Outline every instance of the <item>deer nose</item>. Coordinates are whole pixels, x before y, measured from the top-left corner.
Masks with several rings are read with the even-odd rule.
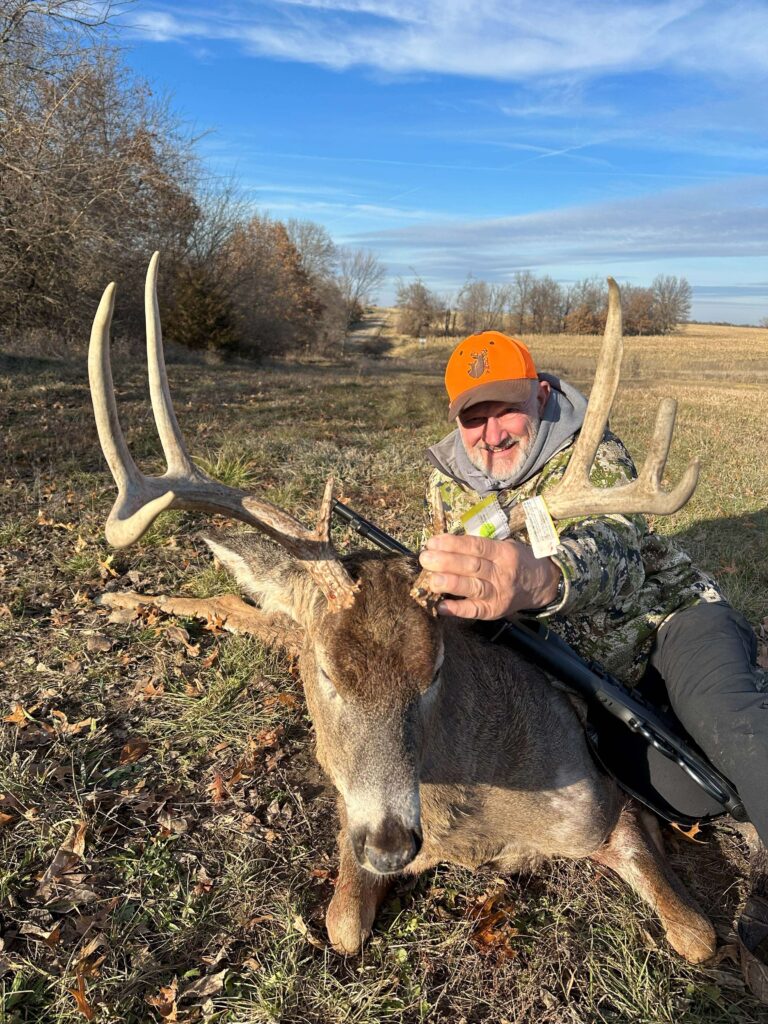
[[[409,828],[394,820],[386,821],[373,830],[359,829],[351,838],[356,856],[361,866],[368,867],[381,874],[389,874],[401,871],[416,857],[421,848],[423,840],[420,830]]]

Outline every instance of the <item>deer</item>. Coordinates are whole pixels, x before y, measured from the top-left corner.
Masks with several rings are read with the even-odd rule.
[[[616,873],[657,913],[670,947],[692,964],[707,960],[715,951],[715,931],[665,861],[658,824],[629,800],[594,764],[574,702],[534,665],[481,638],[462,620],[437,617],[426,574],[411,557],[361,550],[339,556],[329,532],[335,480],[329,476],[314,530],[267,501],[209,477],[191,461],[174,412],[164,361],[157,291],[158,253],[149,263],[145,291],[147,354],[151,403],[168,469],[161,477],[144,476],[133,461],[119,424],[110,363],[110,329],[116,285],[107,285],[94,320],[89,353],[89,375],[98,435],[119,494],[105,524],[107,540],[120,549],[138,541],[158,515],[171,508],[218,513],[253,527],[250,532],[209,531],[204,542],[258,607],[242,605],[251,623],[263,620],[277,637],[281,628],[298,631],[300,676],[316,738],[316,758],[336,789],[340,823],[338,880],[325,917],[330,944],[341,954],[356,955],[371,932],[377,912],[396,876],[419,874],[441,863],[512,873],[537,868],[556,858],[587,859]],[[586,417],[565,477],[546,500],[554,518],[598,512],[671,512],[686,502],[696,486],[698,467],[694,459],[672,491],[662,490],[661,481],[674,427],[675,403],[666,399],[661,404],[648,458],[636,481],[609,491],[591,486],[588,475],[618,386],[622,341],[619,289],[609,278],[609,307],[604,340]]]

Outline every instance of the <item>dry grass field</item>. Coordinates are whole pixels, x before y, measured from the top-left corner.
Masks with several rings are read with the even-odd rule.
[[[117,553],[106,546],[102,525],[115,495],[91,423],[84,359],[37,360],[0,353],[0,882],[0,1023],[81,1021],[371,1024],[420,1021],[570,1024],[750,1024],[768,1020],[768,1011],[746,994],[735,963],[732,924],[743,893],[744,843],[728,822],[704,829],[702,844],[668,833],[669,856],[715,921],[722,945],[715,963],[690,969],[665,946],[657,922],[620,883],[586,863],[554,865],[532,876],[505,877],[446,868],[394,888],[362,957],[343,959],[327,948],[322,921],[334,880],[334,800],[313,760],[311,732],[293,665],[248,639],[154,613],[112,623],[94,600],[107,589],[204,595],[229,589],[198,540],[199,517],[171,512],[133,549]],[[264,495],[309,520],[329,471],[343,481],[345,500],[409,545],[420,533],[423,449],[446,429],[441,371],[450,343],[430,338],[426,346],[393,340],[386,355],[371,359],[354,344],[344,361],[253,366],[235,362],[210,365],[177,355],[168,368],[178,415],[193,452],[206,468],[234,484],[258,487]],[[623,388],[611,424],[640,456],[659,396],[672,393],[681,403],[670,477],[694,454],[702,456],[702,483],[687,508],[654,526],[678,537],[760,630],[768,609],[768,422],[768,331],[691,326],[673,337],[627,339]],[[118,344],[114,359],[121,418],[133,452],[148,472],[161,467],[141,366]],[[589,388],[598,340],[557,336],[529,339],[538,364]]]

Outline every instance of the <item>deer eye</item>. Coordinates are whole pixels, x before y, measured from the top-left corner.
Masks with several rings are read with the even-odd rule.
[[[323,669],[318,667],[317,676],[321,692],[327,700],[342,700],[335,686],[329,676]]]

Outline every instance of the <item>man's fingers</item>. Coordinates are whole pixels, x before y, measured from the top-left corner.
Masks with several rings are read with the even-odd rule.
[[[499,542],[487,538],[462,534],[458,535],[445,533],[433,536],[428,539],[425,551],[438,551],[466,555],[474,555],[484,559],[492,559],[494,548]]]
[[[473,598],[486,601],[493,597],[495,592],[493,586],[487,581],[477,577],[459,575],[448,573],[431,573],[429,583],[431,589],[436,593],[442,593],[449,594],[464,598]]]
[[[436,551],[426,549],[420,553],[420,562],[423,567],[433,572],[463,576],[481,576],[489,579],[492,568],[491,564],[476,554],[454,553],[440,550]]]
[[[467,619],[476,619],[481,617],[482,611],[481,606],[476,602],[470,599],[456,600],[447,599],[439,603],[437,609],[438,615],[449,617],[457,617]]]

